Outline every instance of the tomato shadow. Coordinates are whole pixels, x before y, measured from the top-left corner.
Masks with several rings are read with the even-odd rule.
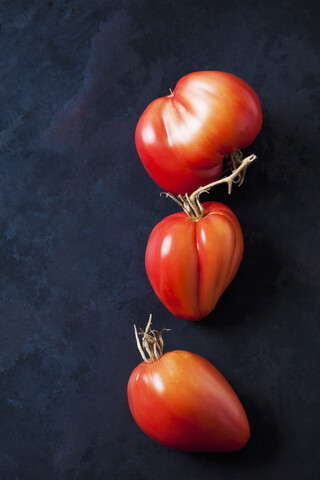
[[[276,299],[279,293],[279,288],[277,280],[283,267],[283,261],[279,257],[272,242],[267,238],[261,238],[258,242],[254,242],[247,239],[244,257],[240,268],[231,284],[223,294],[213,311],[204,319],[200,323],[202,328],[213,328],[217,330],[232,328],[242,322],[248,320],[254,313],[254,320],[265,307]]]
[[[266,168],[264,159],[266,147],[264,143],[268,144],[271,156],[275,155],[268,126],[265,126],[265,135],[243,152],[245,156],[253,152],[257,153],[259,161],[251,167],[253,171],[248,170],[245,180],[245,184],[240,188],[235,185],[230,196],[225,188],[210,192],[207,196],[203,196],[202,201],[218,201],[227,205],[236,215],[240,223],[244,237],[244,255],[239,269],[230,285],[222,295],[214,309],[208,316],[200,322],[202,326],[212,328],[224,328],[233,327],[252,313],[257,314],[279,294],[277,281],[286,261],[281,255],[277,244],[283,237],[281,209],[275,208],[274,199],[278,197],[278,203],[286,209],[289,201],[287,194],[282,193],[281,183],[274,178],[266,176]]]
[[[282,442],[282,436],[276,423],[271,408],[264,399],[258,402],[256,397],[254,403],[247,398],[245,404],[251,430],[251,436],[246,446],[240,451],[228,453],[214,453],[210,452],[204,453],[195,453],[187,454],[199,461],[209,464],[213,463],[223,469],[225,467],[229,472],[234,468],[240,467],[251,469],[267,464],[275,457],[280,449]]]
[[[295,213],[293,202],[298,200],[297,209],[304,203],[306,206],[311,204],[310,192],[297,177],[303,161],[304,171],[311,168],[310,157],[302,149],[303,139],[294,137],[295,147],[290,146],[290,163],[288,164],[288,148],[289,139],[287,130],[294,132],[294,128],[285,123],[284,119],[265,113],[263,129],[253,144],[243,151],[245,157],[254,151],[259,159],[248,169],[243,186],[239,188],[235,185],[229,196],[224,185],[211,191],[208,195],[203,195],[201,201],[218,201],[227,205],[236,215],[242,227],[245,242],[244,257],[235,278],[223,294],[212,312],[200,322],[203,327],[218,329],[232,327],[244,321],[246,316],[253,314],[258,315],[267,305],[271,305],[281,292],[281,288],[287,288],[283,283],[279,289],[278,282],[281,270],[290,266],[290,262],[295,260],[283,255],[284,249],[278,245],[294,245],[290,227],[286,230],[285,225],[290,225],[289,219]],[[277,134],[278,130],[282,131],[282,135]],[[282,141],[286,137],[288,141]]]

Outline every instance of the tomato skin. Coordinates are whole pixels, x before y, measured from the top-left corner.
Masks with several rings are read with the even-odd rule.
[[[235,451],[244,447],[250,436],[250,429],[247,417],[240,401],[232,388],[219,371],[209,362],[202,357],[185,351],[173,351],[165,354],[158,360],[149,364],[142,362],[132,373],[129,380],[127,389],[129,406],[134,419],[141,429],[154,439],[168,447],[185,451],[203,451],[226,452]]]
[[[256,93],[246,82],[232,74],[215,71],[202,71],[189,74],[179,80],[172,94],[155,100],[148,106],[141,116],[136,127],[135,138],[137,151],[149,175],[166,191],[176,194],[190,194],[199,187],[210,183],[220,176],[222,169],[222,162],[227,153],[232,153],[251,144],[258,134],[262,125],[262,117],[260,101]]]
[[[205,317],[212,311],[221,295],[234,278],[242,259],[243,253],[243,237],[240,225],[236,217],[229,208],[218,202],[207,202],[203,204],[205,215],[200,221],[191,221],[184,212],[176,213],[167,217],[157,224],[151,233],[148,242],[145,257],[146,270],[150,282],[156,294],[169,311],[178,317],[186,320],[197,321]]]

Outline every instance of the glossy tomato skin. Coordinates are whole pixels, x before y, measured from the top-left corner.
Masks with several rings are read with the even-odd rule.
[[[179,80],[172,94],[155,100],[148,106],[141,116],[136,127],[135,138],[137,151],[148,173],[164,190],[176,194],[190,194],[199,187],[206,185],[219,177],[222,170],[222,162],[227,153],[232,153],[251,144],[261,129],[262,117],[260,101],[254,90],[243,80],[231,74],[215,71],[203,71],[189,74]]]
[[[221,203],[217,202],[207,202],[203,204],[205,215],[200,221],[191,221],[184,212],[176,213],[167,217],[157,224],[151,233],[148,242],[145,257],[146,270],[150,282],[156,294],[169,311],[179,318],[194,321],[200,320],[208,315],[212,311],[221,295],[234,278],[242,259],[243,253],[243,237],[240,225],[236,217],[230,209]]]
[[[209,362],[202,357],[185,351],[173,351],[165,354],[158,360],[149,364],[142,362],[132,373],[128,383],[128,396],[129,406],[134,419],[141,429],[154,439],[168,447],[185,451],[202,451],[227,452],[239,450],[244,447],[250,436],[250,429],[247,417],[239,399],[230,385],[218,370]]]

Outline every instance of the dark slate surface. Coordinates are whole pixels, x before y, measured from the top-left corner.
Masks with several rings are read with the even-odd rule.
[[[148,1],[129,0],[55,1],[1,0],[0,147],[0,330],[0,478],[4,480],[207,479],[319,479],[319,251],[319,64],[319,7],[307,1]],[[155,297],[144,271],[144,252],[149,232],[158,221],[177,210],[172,202],[159,197],[160,188],[147,176],[135,152],[134,129],[138,118],[151,99],[167,94],[181,76],[201,69],[230,71],[248,81],[257,90],[263,106],[264,126],[259,136],[247,152],[255,152],[260,158],[250,169],[244,186],[229,197],[222,187],[214,197],[232,207],[243,227],[246,245],[244,259],[236,278],[209,318],[195,325],[172,317]],[[173,328],[166,337],[168,349],[181,348],[204,356],[217,366],[235,388],[247,411],[253,436],[244,451],[233,454],[184,454],[162,447],[140,431],[130,416],[125,389],[131,371],[140,361],[133,335],[133,322],[144,327],[149,312],[153,312],[155,326]]]

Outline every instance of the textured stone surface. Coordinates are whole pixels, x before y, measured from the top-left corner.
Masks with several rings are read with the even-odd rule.
[[[319,7],[309,1],[168,1],[55,1],[2,0],[0,4],[1,39],[0,46],[0,303],[0,479],[8,480],[203,479],[317,479],[320,467],[319,442],[319,110]],[[260,96],[264,117],[263,130],[248,151],[257,153],[260,159],[249,170],[244,187],[228,196],[222,187],[214,197],[232,207],[245,231],[245,257],[236,278],[209,318],[195,325],[172,317],[155,297],[144,271],[144,252],[149,232],[158,221],[177,210],[172,202],[159,197],[160,190],[144,171],[134,148],[134,129],[140,114],[152,99],[167,94],[181,76],[202,69],[228,71],[250,82]],[[131,370],[140,362],[133,335],[133,322],[144,327],[149,312],[153,312],[155,326],[173,328],[166,337],[168,349],[182,348],[205,356],[222,371],[239,395],[247,411],[253,435],[243,452],[227,455],[177,453],[154,442],[140,431],[129,414],[125,389]]]

